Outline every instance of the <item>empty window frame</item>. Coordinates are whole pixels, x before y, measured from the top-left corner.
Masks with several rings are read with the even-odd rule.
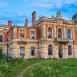
[[[20,30],[20,37],[24,37],[24,30]]]
[[[62,32],[60,28],[58,30],[58,38],[62,38]]]
[[[71,39],[71,34],[69,28],[67,31],[67,38],[70,39]]]
[[[50,28],[49,27],[47,32],[48,38],[52,38],[52,29]]]
[[[68,47],[68,55],[72,55],[72,49],[70,45]]]
[[[33,47],[31,47],[31,56],[34,56],[35,48]]]
[[[0,42],[4,41],[3,40],[3,35],[0,35]]]
[[[31,39],[35,39],[35,31],[31,31]]]
[[[0,47],[0,58],[2,58],[2,47]]]
[[[24,55],[24,47],[20,47],[20,55]]]
[[[49,45],[48,48],[48,55],[52,55],[52,45]]]

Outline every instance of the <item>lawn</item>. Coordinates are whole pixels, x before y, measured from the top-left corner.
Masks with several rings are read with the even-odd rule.
[[[27,71],[28,72],[24,74],[24,77],[77,77],[77,59],[52,59],[50,60],[45,62],[38,65],[34,66],[30,69]]]
[[[20,59],[14,58],[15,59],[9,58],[9,60],[7,64],[6,59],[0,59],[0,77],[18,77],[16,76],[26,68],[29,66],[30,66],[36,63],[41,63],[34,66],[28,70],[26,71],[28,72],[24,73],[24,77],[77,77],[77,59],[44,59],[40,58],[36,59],[38,58],[34,59],[28,59],[18,58]]]
[[[47,59],[40,59],[42,58],[38,59],[28,59],[18,58],[20,59],[14,58],[16,59],[9,58],[9,60],[7,64],[6,59],[1,59],[0,57],[0,77],[16,77],[21,71],[22,73],[22,70],[26,68],[26,67],[38,62],[46,60]]]

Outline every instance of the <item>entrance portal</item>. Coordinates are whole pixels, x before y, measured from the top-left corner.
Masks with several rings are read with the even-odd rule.
[[[62,46],[60,44],[59,49],[59,58],[62,58]]]

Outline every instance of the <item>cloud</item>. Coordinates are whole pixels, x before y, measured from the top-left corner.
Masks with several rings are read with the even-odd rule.
[[[24,12],[9,12],[11,13],[7,12],[1,12],[0,15],[0,24],[7,24],[8,19],[9,20],[12,20],[13,22],[13,24],[18,24],[19,25],[20,23],[20,26],[22,22],[23,23],[22,26],[24,23],[26,17],[28,17],[24,15]],[[6,22],[5,23],[5,21],[6,21]]]
[[[23,1],[27,1],[29,0],[25,0]]]
[[[35,6],[44,7],[48,7],[53,5],[33,5]]]
[[[61,8],[62,6],[66,4],[70,4],[77,3],[77,0],[43,0],[45,1],[39,0],[35,0],[37,1],[32,1],[31,4],[33,6],[37,6],[41,7],[39,6],[44,7],[53,6],[51,7],[55,6],[54,7],[56,6],[57,8]]]
[[[24,15],[24,12],[17,12],[18,15]]]

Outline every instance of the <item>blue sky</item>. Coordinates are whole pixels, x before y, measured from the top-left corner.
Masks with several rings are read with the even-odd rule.
[[[29,19],[29,25],[33,22],[31,21],[32,19],[32,12],[35,11],[36,11],[36,19],[37,19],[42,16],[51,17],[53,13],[54,16],[56,16],[57,11],[61,11],[62,15],[62,17],[68,20],[72,19],[72,17],[77,11],[77,0],[0,0],[0,24],[7,24],[8,20],[12,20],[13,25],[20,25],[20,26],[24,25],[26,17],[27,18]]]

